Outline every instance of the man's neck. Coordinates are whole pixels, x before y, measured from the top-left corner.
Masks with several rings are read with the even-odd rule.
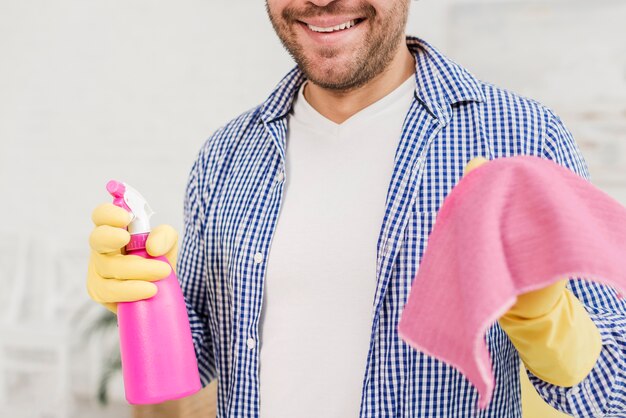
[[[415,72],[415,59],[404,42],[394,57],[387,69],[364,85],[356,89],[345,92],[325,89],[311,82],[306,83],[304,94],[307,102],[322,115],[336,123],[340,124],[352,116],[388,94],[397,88]]]

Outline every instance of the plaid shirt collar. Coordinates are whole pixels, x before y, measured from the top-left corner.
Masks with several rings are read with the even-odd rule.
[[[449,119],[451,106],[458,103],[472,101],[481,102],[485,100],[484,94],[480,87],[480,82],[469,72],[446,57],[426,42],[416,37],[406,37],[408,49],[413,53],[416,63],[416,70],[415,75],[417,83],[415,94],[417,100],[437,119]],[[266,124],[285,117],[290,111],[295,97],[299,88],[307,78],[296,65],[281,81],[261,107],[261,118]]]

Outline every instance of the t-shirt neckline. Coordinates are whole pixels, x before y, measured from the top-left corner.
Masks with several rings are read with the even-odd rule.
[[[336,134],[349,128],[365,118],[372,118],[383,111],[395,102],[410,94],[415,91],[416,85],[415,74],[413,74],[395,89],[386,95],[350,117],[345,121],[339,124],[327,118],[317,111],[304,97],[304,89],[308,81],[306,81],[300,86],[297,97],[293,108],[291,117],[295,117],[300,122],[313,127],[326,133],[331,133]]]

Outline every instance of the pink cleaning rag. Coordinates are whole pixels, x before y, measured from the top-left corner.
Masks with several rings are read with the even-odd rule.
[[[466,174],[446,198],[439,212],[398,326],[399,336],[416,349],[456,367],[477,388],[479,395],[478,407],[484,409],[490,402],[495,384],[485,334],[489,327],[513,305],[518,295],[541,288],[568,277],[579,277],[611,285],[621,291],[626,290],[626,209],[615,200],[572,171],[552,161],[533,156],[517,156],[492,160]]]

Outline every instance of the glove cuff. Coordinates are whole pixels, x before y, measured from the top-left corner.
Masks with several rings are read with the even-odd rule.
[[[550,312],[539,317],[529,319],[506,315],[499,319],[499,324],[507,334],[518,351],[521,358],[525,365],[532,373],[546,382],[565,387],[571,387],[581,382],[593,368],[600,354],[602,343],[600,334],[583,305],[568,289],[564,289],[563,296]]]

